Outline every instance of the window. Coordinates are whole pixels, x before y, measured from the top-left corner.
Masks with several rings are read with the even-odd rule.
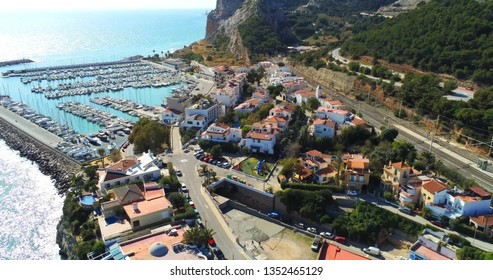
[[[135,220],[134,222],[133,220],[133,225],[134,229],[135,227],[139,227],[140,225],[140,221],[139,220]]]

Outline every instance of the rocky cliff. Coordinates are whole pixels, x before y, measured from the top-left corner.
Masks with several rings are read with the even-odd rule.
[[[250,61],[250,56],[249,49],[243,43],[242,37],[238,28],[250,19],[255,18],[265,20],[269,26],[258,26],[264,28],[269,28],[273,33],[277,35],[282,42],[287,42],[296,40],[290,29],[284,14],[286,7],[284,1],[258,0],[217,0],[216,9],[210,12],[208,16],[206,30],[206,41],[213,42],[219,38],[224,37],[228,38],[228,48],[239,60],[245,60],[248,64]]]

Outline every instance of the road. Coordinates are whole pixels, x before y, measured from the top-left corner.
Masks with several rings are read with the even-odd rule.
[[[200,214],[202,221],[206,227],[215,230],[214,239],[225,255],[228,260],[245,260],[250,258],[236,242],[236,239],[229,228],[216,205],[206,191],[202,184],[203,178],[199,177],[197,171],[201,162],[195,159],[192,153],[183,153],[178,127],[173,127],[171,137],[173,154],[165,156],[165,159],[170,161],[176,170],[180,170],[184,176],[178,177],[181,182],[184,182],[189,190],[189,194]]]
[[[429,221],[418,215],[408,215],[401,212],[395,207],[385,202],[381,199],[370,195],[363,195],[359,197],[368,202],[375,203],[380,207],[406,218],[416,222],[423,225],[429,225],[434,226]],[[452,234],[451,233],[459,235],[468,240],[474,246],[485,251],[493,251],[493,244],[489,243],[476,239],[472,238],[450,230],[442,228],[442,230],[448,234]]]

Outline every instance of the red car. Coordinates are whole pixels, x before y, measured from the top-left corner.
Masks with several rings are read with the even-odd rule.
[[[336,236],[334,239],[334,241],[341,243],[345,243],[346,242],[346,238],[341,236]]]
[[[436,226],[443,228],[444,226],[442,222],[441,221],[433,220],[431,221],[430,222],[430,223]]]
[[[214,247],[216,247],[217,246],[214,239],[212,238],[208,240],[208,242],[209,246]]]

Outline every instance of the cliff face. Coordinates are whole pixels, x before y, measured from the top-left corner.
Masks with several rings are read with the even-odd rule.
[[[238,27],[244,23],[249,19],[255,17],[261,18],[267,20],[273,32],[278,35],[280,39],[284,42],[295,40],[295,36],[291,32],[284,15],[285,8],[282,1],[262,0],[217,0],[216,9],[210,12],[207,19],[206,36],[207,41],[212,42],[219,37],[224,36],[229,39],[228,48],[236,57],[249,63],[249,55],[248,50],[243,44],[241,36]]]

